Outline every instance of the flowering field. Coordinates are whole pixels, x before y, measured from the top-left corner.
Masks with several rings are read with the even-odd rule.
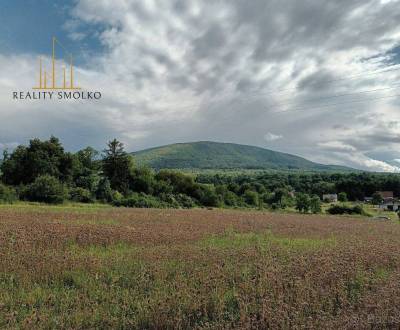
[[[189,328],[272,328],[276,329],[317,328],[329,329],[334,328],[399,328],[400,321],[400,225],[392,222],[322,216],[215,210],[153,210],[137,209],[44,207],[36,206],[1,206],[0,211],[0,328],[136,328],[140,329]]]

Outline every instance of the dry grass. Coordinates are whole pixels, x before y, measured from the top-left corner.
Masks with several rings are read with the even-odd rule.
[[[400,325],[400,225],[359,219],[213,210],[143,210],[100,208],[44,208],[30,205],[29,207],[0,207],[0,328],[136,328],[140,329],[191,328],[223,329],[228,328],[259,328],[292,329],[302,328],[397,329]]]

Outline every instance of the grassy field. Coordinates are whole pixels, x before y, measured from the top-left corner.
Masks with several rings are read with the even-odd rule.
[[[50,207],[20,204],[13,206],[0,206],[0,328],[135,328],[140,329],[191,328],[214,329],[239,328],[263,328],[286,329],[314,328],[333,329],[398,328],[400,324],[400,227],[397,223],[358,218],[269,213],[256,211],[200,210],[172,210],[118,209],[96,205],[83,207],[76,206]]]

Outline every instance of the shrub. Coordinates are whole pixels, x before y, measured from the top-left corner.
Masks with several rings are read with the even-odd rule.
[[[27,186],[23,190],[22,194],[24,199],[31,201],[42,202],[46,203],[55,204],[62,203],[66,197],[66,193],[64,187],[57,178],[47,175],[37,177],[34,182]]]
[[[15,189],[0,183],[0,202],[5,203],[11,203],[17,200],[17,195]]]
[[[224,196],[224,201],[225,205],[230,206],[238,206],[240,204],[240,200],[236,194],[230,191],[228,191]]]
[[[160,198],[160,200],[166,203],[168,207],[175,208],[192,208],[196,206],[195,202],[191,197],[184,194],[161,194],[159,198]]]
[[[112,191],[110,181],[106,178],[104,178],[100,180],[100,181],[96,191],[96,197],[99,201],[108,202],[112,202]]]
[[[196,204],[194,200],[191,197],[184,194],[178,194],[175,196],[177,203],[178,201],[179,206],[183,208],[192,208],[196,206]]]
[[[313,195],[310,200],[310,208],[311,212],[315,214],[320,213],[321,213],[322,209],[321,208],[321,202],[319,196],[315,195]]]
[[[296,200],[296,209],[300,212],[307,213],[310,209],[311,205],[311,201],[309,195],[302,193],[298,193],[297,192],[295,202]]]
[[[69,196],[70,200],[77,202],[85,203],[89,203],[93,202],[93,200],[91,194],[89,190],[82,188],[78,187],[76,188],[72,188],[69,192]]]
[[[120,192],[116,191],[112,191],[111,193],[111,197],[112,203],[117,203],[121,201],[124,197]]]
[[[164,181],[169,185],[173,187],[173,193],[181,193],[197,198],[195,195],[197,189],[199,185],[195,183],[192,177],[178,172],[167,170],[162,170],[154,177],[159,181]]]
[[[348,201],[347,194],[344,192],[342,192],[338,194],[338,201],[342,202],[346,202]]]
[[[181,208],[181,206],[180,204],[177,200],[176,195],[175,195],[171,193],[161,193],[158,197],[161,201],[167,204],[169,208],[177,208],[175,209]]]
[[[137,192],[142,192],[146,194],[153,194],[154,192],[154,186],[156,185],[156,181],[152,172],[149,168],[143,167],[141,168],[137,168],[132,171],[129,182],[129,187],[132,191]]]
[[[212,188],[205,185],[202,185],[198,184],[197,188],[194,193],[194,195],[199,201],[201,205],[209,207],[217,207],[221,205],[221,200],[220,198]]]
[[[259,204],[259,196],[257,192],[250,190],[248,190],[244,192],[243,197],[246,203],[246,204],[250,205],[255,206]]]
[[[350,215],[356,214],[361,215],[368,215],[363,209],[361,206],[357,205],[353,207],[349,207],[344,205],[333,205],[326,211],[330,214],[335,215],[349,214]]]
[[[162,208],[166,206],[162,201],[153,196],[147,195],[143,193],[134,193],[128,197],[122,199],[118,201],[114,201],[112,205],[119,206],[129,207],[140,208]]]

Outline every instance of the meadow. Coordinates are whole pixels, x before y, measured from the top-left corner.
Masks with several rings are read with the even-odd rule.
[[[0,328],[52,328],[219,329],[237,328],[310,329],[397,329],[400,325],[400,227],[396,221],[379,221],[368,218],[337,217],[325,215],[286,214],[255,211],[191,209],[184,210],[130,209],[94,205],[84,206],[47,206],[18,204],[11,206],[0,206]]]

